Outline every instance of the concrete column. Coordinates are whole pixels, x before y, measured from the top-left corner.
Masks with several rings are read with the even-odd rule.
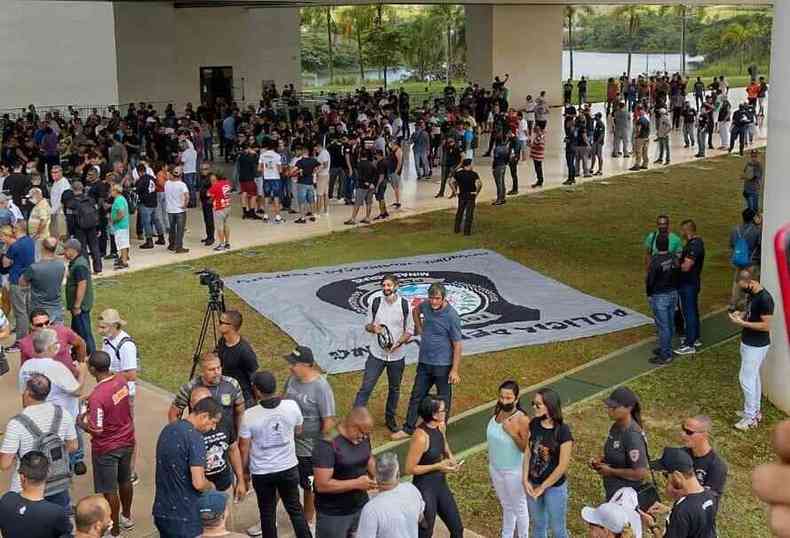
[[[790,356],[784,322],[784,315],[778,282],[774,251],[774,236],[779,227],[790,220],[788,209],[790,205],[790,184],[786,179],[786,172],[790,167],[790,154],[787,150],[790,146],[790,106],[784,98],[790,91],[790,2],[775,2],[774,9],[771,61],[771,104],[768,116],[768,144],[766,162],[766,176],[764,192],[764,214],[762,244],[761,275],[762,285],[775,297],[775,309],[771,331],[771,348],[762,369],[763,390],[772,402],[786,412],[790,412]]]
[[[526,95],[531,94],[536,98],[541,90],[546,90],[549,103],[554,106],[561,103],[563,5],[470,5],[466,8],[466,25],[467,57],[470,81],[489,88],[496,75],[503,79],[505,74],[511,74],[507,86],[510,92],[510,101],[516,109],[523,105]]]

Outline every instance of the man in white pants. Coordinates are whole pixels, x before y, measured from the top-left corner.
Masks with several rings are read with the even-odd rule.
[[[730,312],[730,318],[733,323],[742,327],[740,351],[741,363],[739,378],[744,397],[744,410],[739,413],[741,420],[733,427],[744,431],[757,426],[761,418],[761,387],[760,368],[770,346],[770,325],[774,310],[774,300],[768,291],[764,289],[758,281],[754,280],[750,269],[740,270],[737,280],[738,285],[747,295],[747,302],[744,312]]]

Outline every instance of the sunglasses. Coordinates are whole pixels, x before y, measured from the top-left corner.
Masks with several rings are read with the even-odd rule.
[[[685,427],[683,427],[681,428],[685,435],[690,436],[695,435],[693,434],[702,433],[692,430],[691,430]]]
[[[542,402],[534,401],[533,400],[532,405],[533,407],[538,408],[543,407],[544,404]]]
[[[219,322],[220,325],[231,325],[231,322],[223,320],[220,319]]]
[[[49,321],[41,323],[37,323],[31,324],[34,326],[32,327],[41,328],[48,326],[49,325]]]

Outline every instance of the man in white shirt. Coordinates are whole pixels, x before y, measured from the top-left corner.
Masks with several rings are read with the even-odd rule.
[[[122,329],[128,323],[122,319],[118,311],[114,309],[105,309],[98,318],[98,325],[99,333],[104,337],[102,350],[110,356],[110,371],[115,374],[121,373],[126,379],[130,397],[130,402],[133,403],[136,391],[136,384],[138,365],[138,352],[136,344],[129,334]]]
[[[67,234],[65,222],[64,210],[61,201],[62,196],[65,191],[71,189],[69,181],[63,174],[61,166],[56,165],[52,167],[51,172],[53,183],[50,190],[50,200],[52,216],[51,219],[51,235],[59,238]]]
[[[169,241],[168,250],[178,253],[185,253],[190,251],[183,247],[183,238],[185,230],[186,218],[186,211],[189,204],[190,190],[181,178],[183,171],[181,167],[176,167],[171,175],[166,182],[164,186],[166,210],[168,214],[169,228]]]
[[[319,142],[315,147],[316,157],[320,165],[317,171],[317,190],[316,213],[328,214],[328,202],[329,176],[330,162],[331,158],[329,153],[322,143]]]
[[[188,188],[189,196],[189,202],[188,207],[196,207],[196,191],[198,179],[197,166],[197,153],[191,141],[184,135],[182,134],[180,144],[182,150],[179,157],[180,162],[183,168],[183,179]]]
[[[284,186],[281,176],[283,169],[283,164],[281,155],[275,151],[277,143],[269,139],[263,141],[264,151],[260,153],[259,162],[259,169],[263,178],[264,211],[263,218],[263,222],[268,222],[270,216],[266,212],[267,200],[274,216],[274,223],[280,223],[284,222],[279,212],[281,211],[280,201],[282,197]]]
[[[259,371],[253,377],[253,395],[261,403],[245,411],[239,434],[239,447],[246,479],[251,482],[257,496],[263,535],[268,536],[277,536],[276,509],[278,495],[289,515],[296,538],[307,538],[311,536],[299,497],[299,485],[300,479],[294,434],[301,432],[303,421],[301,410],[295,401],[282,399],[276,395],[276,379],[270,371]]]
[[[55,404],[48,400],[52,385],[45,375],[36,373],[29,376],[25,383],[22,398],[23,411],[19,414],[26,416],[43,432],[50,432],[57,413]],[[7,424],[0,451],[0,470],[5,471],[11,469],[16,460],[17,466],[23,456],[34,449],[36,440],[34,436],[18,417],[12,417]],[[68,411],[61,409],[60,423],[57,429],[58,436],[63,440],[67,452],[74,453],[78,448],[74,417]],[[71,507],[68,493],[69,479],[63,479],[48,484],[45,499],[65,507]],[[18,472],[13,472],[10,490],[17,492],[22,491]]]
[[[393,432],[399,431],[396,416],[402,378],[405,365],[405,347],[414,333],[414,324],[409,301],[397,294],[398,280],[394,275],[385,275],[382,280],[382,293],[373,297],[370,301],[365,329],[370,335],[370,355],[366,362],[362,384],[356,396],[354,407],[365,407],[376,384],[383,371],[387,369],[388,393],[385,414],[386,425]]]
[[[410,482],[400,482],[398,457],[392,452],[385,452],[376,458],[376,481],[379,491],[362,509],[356,534],[356,538],[418,538],[419,532],[419,525],[425,505],[420,491]]]

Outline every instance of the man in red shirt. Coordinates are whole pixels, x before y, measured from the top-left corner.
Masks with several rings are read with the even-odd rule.
[[[85,341],[71,329],[60,323],[50,324],[49,314],[43,309],[34,309],[30,315],[30,333],[18,342],[21,357],[20,365],[28,360],[36,357],[33,345],[33,336],[44,328],[50,328],[56,332],[60,347],[53,359],[63,364],[77,377],[78,369],[74,361],[83,362],[86,358],[87,350]],[[72,355],[72,348],[75,353]]]
[[[229,237],[230,233],[229,226],[229,220],[231,212],[231,202],[230,195],[231,187],[228,181],[224,178],[219,178],[213,173],[209,175],[210,185],[207,193],[212,201],[214,222],[220,243],[213,249],[216,251],[230,250]]]
[[[104,495],[111,507],[113,526],[111,533],[116,537],[122,530],[128,530],[134,528],[134,522],[131,518],[131,508],[133,496],[132,473],[132,465],[135,435],[126,377],[110,372],[110,356],[102,351],[94,351],[88,361],[89,372],[96,379],[97,383],[87,400],[87,409],[80,417],[78,421],[83,429],[91,435],[91,445],[94,487],[96,493]]]

